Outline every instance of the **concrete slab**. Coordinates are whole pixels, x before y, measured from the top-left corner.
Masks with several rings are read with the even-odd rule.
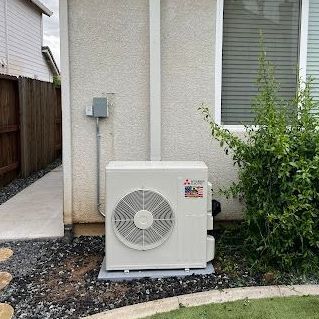
[[[222,290],[208,291],[179,296],[179,303],[186,307],[191,307],[203,305],[213,303],[220,303],[233,301],[245,299],[254,299],[269,298],[278,296],[282,296],[279,286],[263,286],[259,287],[251,287],[235,288]],[[292,294],[287,294],[288,297]]]
[[[130,281],[135,279],[148,278],[154,278],[152,279],[171,277],[184,277],[192,275],[208,275],[214,273],[214,269],[211,262],[207,264],[207,268],[194,269],[190,269],[188,272],[183,269],[172,269],[150,270],[134,270],[126,273],[123,271],[107,271],[105,268],[106,261],[104,256],[104,258],[98,277],[99,280],[120,281]]]
[[[249,299],[256,299],[278,297],[296,296],[315,295],[319,295],[319,285],[294,285],[292,286],[267,286],[236,288],[221,290],[216,290],[172,297],[165,299],[138,304],[108,311],[86,317],[86,319],[114,319],[118,318],[125,319],[135,319],[144,318],[158,313],[162,313],[178,309],[181,307],[190,307],[204,305],[212,303],[218,303]]]
[[[62,167],[58,167],[4,203],[0,207],[0,240],[18,240],[42,238],[50,238],[61,237],[64,235],[63,214],[63,172]]]

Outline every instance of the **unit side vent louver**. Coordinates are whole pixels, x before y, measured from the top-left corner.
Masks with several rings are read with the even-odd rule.
[[[123,197],[118,203],[113,211],[112,218],[112,223],[113,229],[118,239],[128,247],[139,250],[148,250],[160,246],[170,235],[173,229],[175,220],[174,213],[168,201],[160,194],[151,190],[136,190]]]

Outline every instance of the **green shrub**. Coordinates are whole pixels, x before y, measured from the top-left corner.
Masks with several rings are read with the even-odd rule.
[[[257,264],[288,270],[295,268],[303,272],[312,271],[317,271],[319,267],[319,224],[318,220],[319,210],[319,118],[313,114],[318,111],[318,107],[311,95],[311,80],[298,85],[298,91],[295,98],[291,101],[285,101],[278,97],[278,85],[274,76],[274,68],[267,60],[263,49],[259,59],[260,63],[257,82],[258,94],[253,104],[255,119],[252,125],[245,126],[245,138],[241,139],[235,134],[215,123],[207,107],[203,105],[199,108],[210,125],[212,136],[219,141],[226,153],[231,155],[235,164],[238,168],[239,177],[237,182],[224,192],[228,196],[238,196],[244,199],[245,206],[246,244],[252,257]]]
[[[53,83],[55,87],[61,87],[61,77],[58,75],[54,75],[53,79]]]

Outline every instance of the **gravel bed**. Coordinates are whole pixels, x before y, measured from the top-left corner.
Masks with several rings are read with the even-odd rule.
[[[0,205],[5,202],[18,193],[22,191],[22,190],[36,181],[52,170],[56,168],[61,165],[62,165],[62,159],[58,159],[48,165],[47,167],[36,172],[26,178],[17,178],[7,185],[0,187]]]
[[[104,237],[81,237],[75,239],[70,243],[61,240],[30,241],[3,243],[0,247],[10,247],[14,252],[13,256],[7,261],[0,264],[0,271],[10,271],[14,278],[9,286],[0,293],[0,302],[10,303],[15,309],[15,318],[60,318],[77,318],[122,306],[183,294],[216,289],[247,286],[274,284],[288,284],[319,283],[319,277],[308,278],[291,274],[275,275],[256,273],[251,273],[245,259],[233,250],[229,250],[229,257],[223,253],[217,256],[214,262],[217,274],[202,276],[191,276],[186,278],[150,279],[135,280],[131,282],[116,283],[96,281],[104,253]]]

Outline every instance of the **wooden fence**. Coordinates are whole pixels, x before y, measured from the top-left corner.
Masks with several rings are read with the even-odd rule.
[[[24,177],[28,176],[33,172],[46,166],[59,156],[62,148],[61,117],[61,93],[59,88],[55,88],[52,83],[44,82],[26,78],[18,78],[4,75],[0,75],[0,186],[10,182],[20,174]]]

